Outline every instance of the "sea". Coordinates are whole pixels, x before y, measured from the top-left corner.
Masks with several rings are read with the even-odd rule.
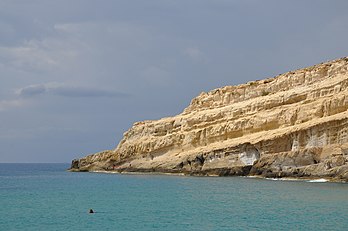
[[[241,177],[198,177],[167,175],[141,174],[116,174],[67,172],[68,164],[0,164],[0,231],[17,230],[143,230],[175,231],[244,230],[348,230],[348,184],[340,183],[297,181],[287,181]],[[95,213],[90,214],[89,209],[93,209]]]

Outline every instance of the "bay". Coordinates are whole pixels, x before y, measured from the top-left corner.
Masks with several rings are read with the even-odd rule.
[[[67,172],[68,164],[0,164],[0,230],[346,230],[348,226],[348,184],[340,183],[325,183],[321,182],[313,183],[302,181],[277,181],[240,177],[198,177],[163,175],[135,175]],[[87,213],[91,207],[97,213],[91,214]]]

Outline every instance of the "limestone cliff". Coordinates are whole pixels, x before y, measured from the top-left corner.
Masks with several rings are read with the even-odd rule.
[[[196,175],[256,175],[268,177],[290,177],[329,178],[333,180],[348,181],[348,57],[290,72],[271,78],[235,86],[227,86],[204,93],[193,99],[189,106],[179,115],[154,121],[137,122],[127,131],[115,150],[106,151],[72,161],[71,171],[91,171],[100,170],[121,172],[125,171],[182,173]]]

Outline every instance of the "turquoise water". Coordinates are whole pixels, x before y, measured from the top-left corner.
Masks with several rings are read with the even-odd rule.
[[[67,164],[0,164],[0,230],[164,230],[307,230],[348,230],[348,184],[328,183],[316,183],[266,180],[238,177],[192,177],[157,175],[128,175],[85,173],[74,173],[66,172]],[[90,208],[95,210],[96,214],[87,214]]]

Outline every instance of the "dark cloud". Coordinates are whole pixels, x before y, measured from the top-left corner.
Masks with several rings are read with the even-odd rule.
[[[108,148],[114,148],[125,130],[138,120],[155,119],[180,113],[189,103],[191,99],[201,92],[227,85],[232,85],[269,77],[292,70],[348,55],[348,29],[347,0],[328,1],[324,0],[311,1],[247,0],[198,0],[175,1],[169,0],[107,0],[103,1],[95,0],[64,0],[56,1],[38,0],[26,1],[0,0],[0,115],[1,127],[0,132],[1,162],[35,162],[66,161],[86,154]],[[26,131],[30,131],[31,138],[20,136]],[[37,130],[43,126],[50,130]],[[13,89],[18,89],[14,96]],[[2,153],[9,153],[6,158]]]
[[[17,91],[20,96],[25,97],[30,97],[42,94],[46,92],[47,90],[46,86],[42,84],[37,84],[39,85],[33,85],[27,86],[23,88],[22,88]]]
[[[55,83],[48,83],[46,84],[42,84],[30,85],[17,90],[17,94],[22,97],[31,97],[40,95],[44,94],[48,94],[61,96],[68,97],[89,97],[93,98],[102,97],[111,97],[122,98],[127,97],[130,95],[120,92],[114,91],[95,88],[78,87],[74,86],[68,86],[62,85]]]
[[[62,96],[69,97],[114,97],[121,98],[129,96],[129,95],[124,93],[113,91],[98,89],[89,88],[75,87],[66,87],[60,86],[62,87],[51,88],[50,93]]]

